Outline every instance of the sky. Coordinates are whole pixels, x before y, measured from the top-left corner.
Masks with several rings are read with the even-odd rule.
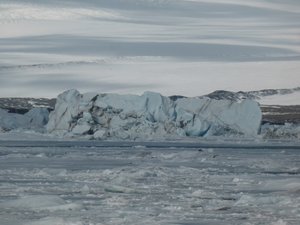
[[[217,90],[243,91],[273,88],[292,88],[300,86],[300,0],[125,0],[0,0],[0,97],[54,97],[64,90],[75,88],[82,92],[119,93],[141,94],[146,91],[153,91],[168,95],[198,96]]]

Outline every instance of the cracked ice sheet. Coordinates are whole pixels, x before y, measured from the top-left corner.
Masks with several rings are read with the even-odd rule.
[[[21,147],[0,147],[0,212],[1,224],[28,224],[75,225],[96,224],[100,225],[177,224],[226,224],[230,225],[247,224],[299,224],[300,216],[300,198],[299,194],[300,184],[299,150],[275,149],[211,149],[160,148],[146,148],[141,146],[133,148],[111,147],[104,147]]]

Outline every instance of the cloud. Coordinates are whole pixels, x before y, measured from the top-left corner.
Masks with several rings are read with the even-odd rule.
[[[58,7],[54,5],[54,4],[50,6],[46,6],[34,4],[7,3],[9,4],[2,4],[0,10],[0,21],[5,22],[21,20],[36,20],[40,21],[47,20],[78,20],[86,18],[111,19],[121,19],[122,17],[116,11],[112,11],[107,9],[95,8],[90,8]]]
[[[50,36],[19,38],[4,39],[0,40],[0,44],[6,42],[6,51],[12,52],[43,53],[77,55],[89,55],[115,57],[129,57],[142,56],[163,57],[174,58],[182,60],[219,61],[229,62],[238,61],[263,61],[286,60],[291,60],[300,59],[299,53],[291,50],[281,48],[250,45],[215,43],[174,42],[144,41],[129,41],[117,39],[104,39],[80,36],[62,35],[50,35]],[[15,48],[19,45],[24,46],[23,49]],[[10,50],[7,44],[12,46]]]
[[[36,79],[32,78],[28,80],[28,76],[24,81],[24,85],[35,87],[40,87],[48,89],[62,89],[60,88],[69,89],[75,88],[80,89],[96,89],[104,91],[110,91],[122,89],[126,89],[136,87],[150,88],[152,84],[137,84],[127,83],[123,82],[123,83],[103,81],[99,80],[93,80],[91,79],[87,80],[83,77],[81,78],[77,76],[66,75],[50,74],[46,74],[48,75],[35,76]]]
[[[119,82],[117,81],[106,81],[102,79],[98,79],[94,76],[87,79],[85,73],[81,76],[77,75],[63,74],[51,74],[29,75],[26,73],[16,73],[12,71],[14,74],[0,75],[0,86],[2,95],[7,96],[13,96],[26,97],[30,96],[53,97],[64,90],[71,89],[76,89],[80,90],[84,92],[96,91],[104,93],[105,92],[118,92],[123,90],[134,89],[141,89],[148,90],[152,88],[154,84],[148,83],[128,83],[123,80]],[[158,87],[157,83],[155,87]]]
[[[298,0],[273,1],[265,0],[106,0],[61,0],[2,0],[0,7],[0,79],[1,95],[28,96],[55,96],[60,92],[69,88],[77,88],[83,92],[92,90],[139,93],[148,90],[163,92],[167,94],[197,95],[201,92],[213,91],[213,88],[224,89],[232,88],[236,90],[286,87],[298,81],[299,62],[300,58],[299,37],[300,5]]]
[[[275,2],[270,2],[262,0],[253,0],[249,1],[239,0],[184,0],[188,2],[205,3],[225,4],[238,5],[242,6],[260,8],[269,10],[282,11],[293,13],[299,13],[300,11],[300,6],[299,2],[295,1],[282,1],[281,3]]]

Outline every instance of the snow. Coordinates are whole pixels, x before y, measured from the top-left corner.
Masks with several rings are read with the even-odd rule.
[[[51,112],[47,130],[51,133],[63,134],[70,133],[76,135],[94,135],[93,138],[101,138],[134,139],[138,138],[143,139],[154,139],[167,137],[192,136],[235,135],[255,136],[258,132],[262,115],[258,104],[251,100],[245,100],[241,102],[235,102],[227,100],[214,100],[207,98],[186,98],[173,101],[169,98],[153,92],[145,92],[142,96],[132,95],[106,94],[98,94],[94,93],[82,94],[75,90],[70,90],[58,95],[55,111]]]
[[[280,95],[261,97],[261,98],[258,102],[263,105],[300,105],[300,91],[299,91],[288,94]]]

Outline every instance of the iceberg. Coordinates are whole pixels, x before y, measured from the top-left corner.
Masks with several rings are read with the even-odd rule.
[[[49,133],[77,136],[85,136],[95,139],[127,139],[131,140],[140,139],[156,139],[188,137],[226,136],[228,135],[249,136],[253,136],[257,135],[260,129],[262,114],[258,103],[252,100],[235,101],[231,100],[218,100],[207,97],[201,97],[172,99],[159,93],[147,92],[141,95],[128,95],[92,93],[81,94],[76,90],[68,90],[59,95],[55,106],[55,110],[50,113],[49,120],[46,128]]]
[[[48,109],[44,108],[33,108],[23,115],[23,114],[12,113],[8,113],[5,109],[0,109],[0,131],[7,131],[19,129],[31,129],[37,131],[41,131],[48,122],[49,117],[49,113]]]

